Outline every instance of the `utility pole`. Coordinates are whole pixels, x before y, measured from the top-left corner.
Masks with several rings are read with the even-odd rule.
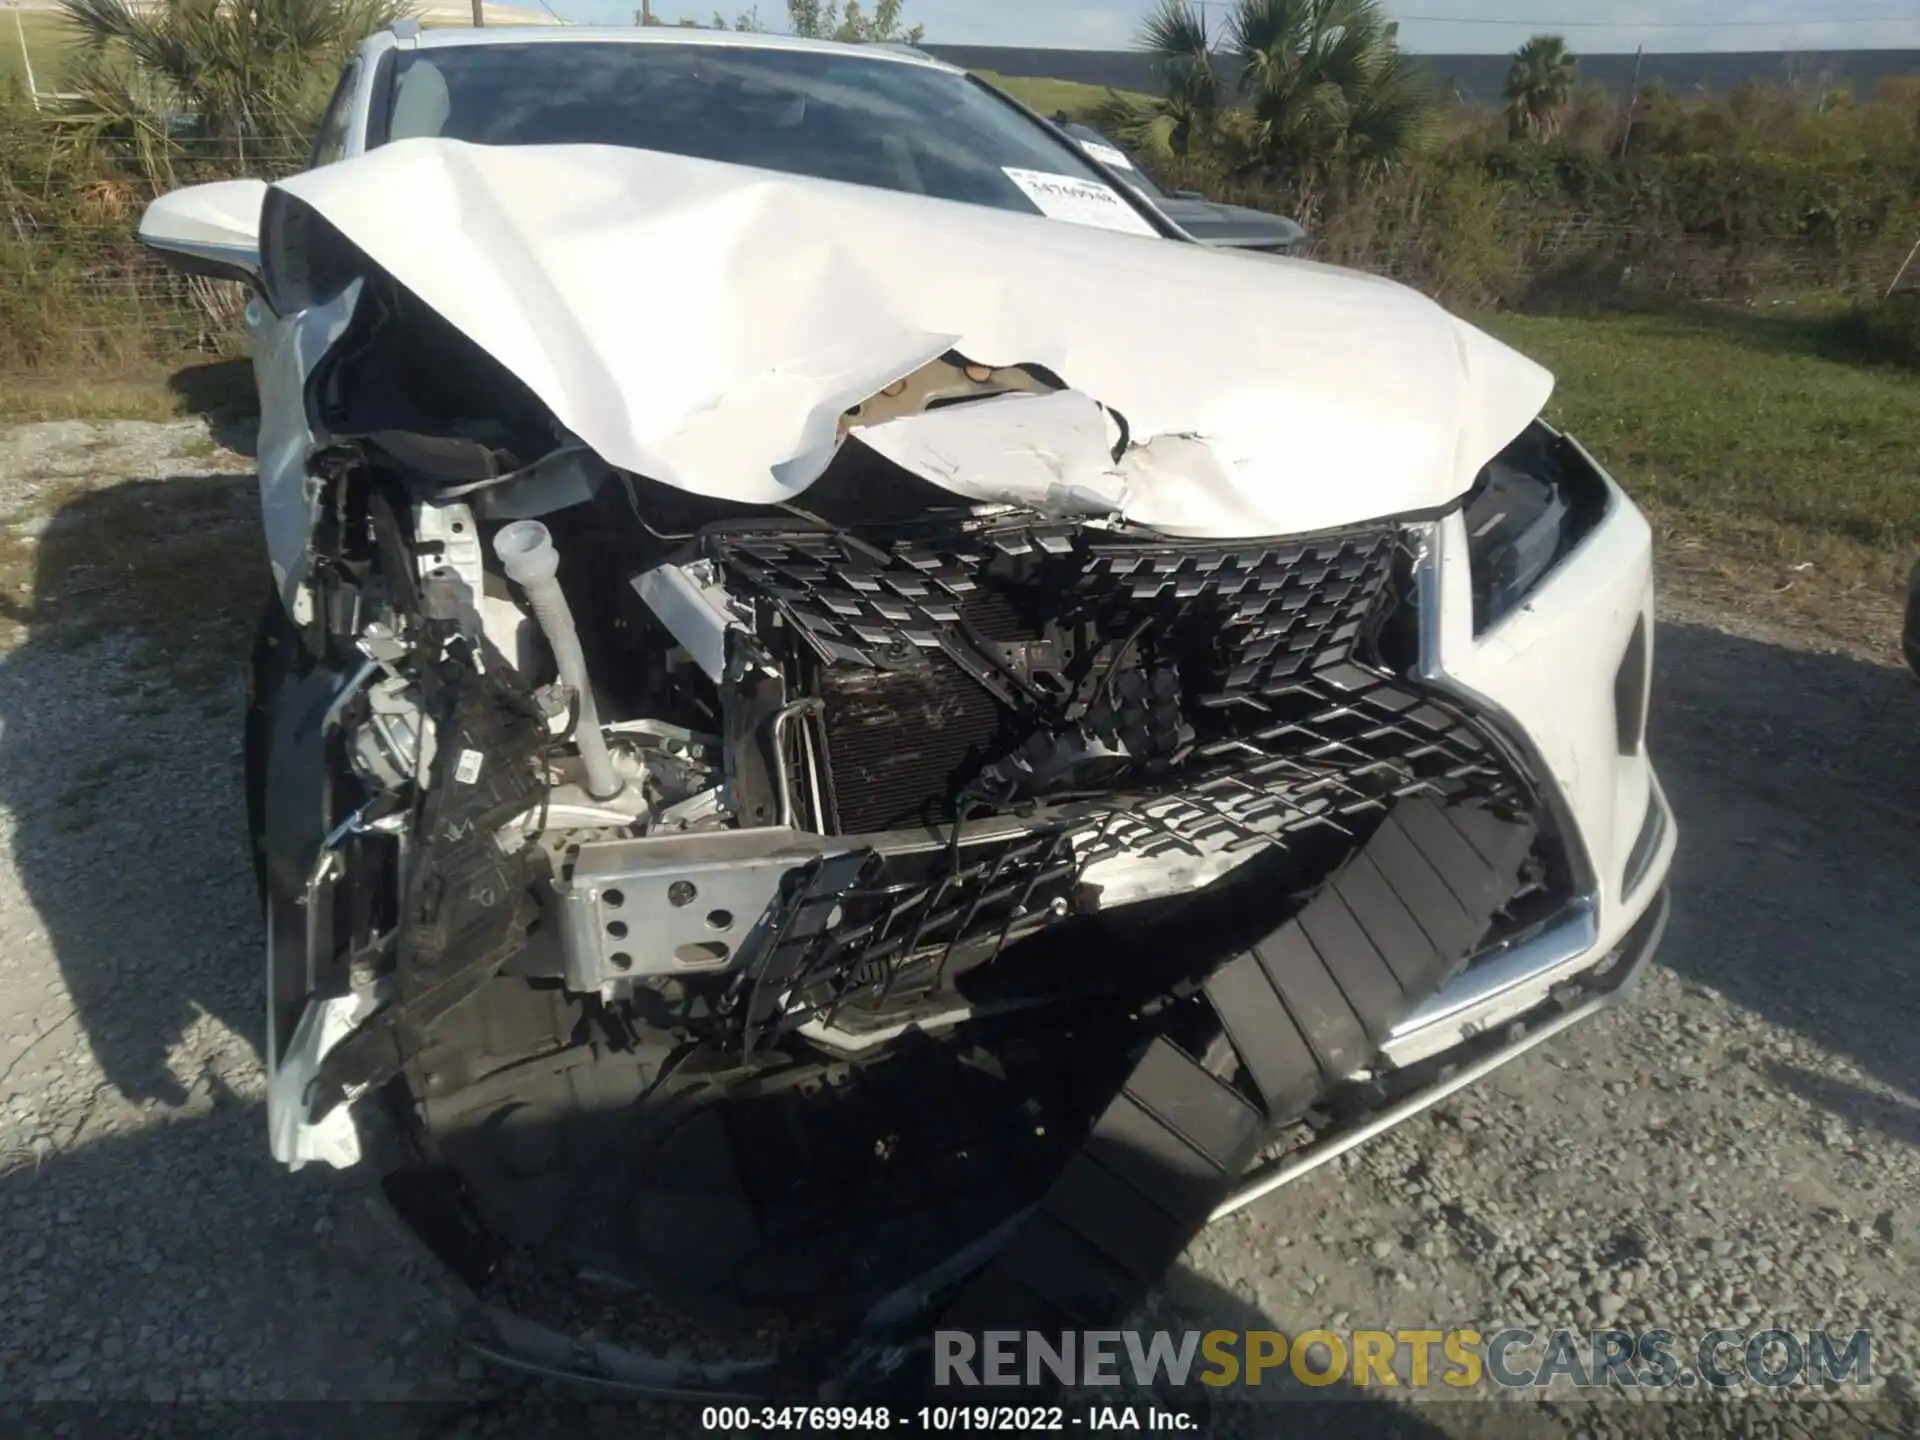
[[[1625,127],[1618,158],[1622,163],[1626,158],[1638,102],[1638,91],[1644,47],[1643,43],[1636,46],[1636,56],[1630,84],[1629,100]]]
[[[472,0],[472,22],[475,27],[484,27],[484,9],[483,0]]]

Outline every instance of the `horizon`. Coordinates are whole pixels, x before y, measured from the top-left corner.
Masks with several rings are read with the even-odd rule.
[[[1571,0],[1383,0],[1386,14],[1400,23],[1401,49],[1410,55],[1476,58],[1509,55],[1535,34],[1559,35],[1576,55],[1597,58],[1693,55],[1818,55],[1920,50],[1920,0],[1657,0],[1600,10],[1605,19],[1573,18]],[[1014,0],[903,0],[904,23],[924,26],[926,45],[1106,53],[1137,50],[1140,25],[1155,6],[1152,0],[1123,0],[1097,5],[1034,6]],[[487,9],[571,24],[630,25],[642,0],[487,0]],[[687,18],[707,24],[717,11],[728,21],[755,10],[764,29],[785,32],[786,0],[731,1],[716,7],[712,0],[653,0],[654,15],[668,25]],[[0,10],[54,11],[59,0],[0,0]],[[417,7],[439,18],[464,7],[460,0],[426,0]],[[1234,0],[1190,0],[1215,20],[1229,10]]]
[[[1534,34],[1560,34],[1576,54],[1631,56],[1640,45],[1648,55],[1735,53],[1782,54],[1860,52],[1920,49],[1920,9],[1904,0],[1643,0],[1581,13],[1572,0],[1386,0],[1385,13],[1401,22],[1401,48],[1411,54],[1483,56],[1510,54]],[[1094,51],[1134,50],[1141,24],[1154,7],[1149,0],[1120,0],[1107,4],[1032,5],[1018,0],[904,0],[903,21],[926,26],[926,44]],[[629,24],[640,0],[524,0],[515,7],[578,23]],[[711,0],[654,0],[654,13],[669,22],[684,18],[707,22],[716,8]],[[784,29],[785,0],[761,0],[759,18],[769,29]],[[1193,0],[1211,15],[1224,14],[1232,0]],[[733,1],[718,7],[728,21],[753,6]]]

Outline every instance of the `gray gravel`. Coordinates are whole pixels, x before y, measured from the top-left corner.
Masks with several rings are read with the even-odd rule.
[[[1658,1324],[1692,1336],[1721,1325],[1872,1326],[1877,1380],[1869,1390],[1796,1398],[1826,1409],[1745,1409],[1729,1433],[1810,1433],[1912,1424],[1920,1363],[1920,832],[1914,813],[1920,691],[1900,672],[1685,624],[1661,632],[1654,747],[1684,832],[1674,918],[1662,956],[1631,1004],[1540,1049],[1463,1096],[1222,1224],[1195,1242],[1163,1305],[1169,1317],[1239,1327]],[[237,758],[241,650],[183,677],[180,630],[110,567],[87,567],[99,529],[193,492],[178,542],[261,576],[245,459],[222,450],[202,425],[66,424],[0,430],[0,612],[13,638],[0,657],[0,1399],[498,1397],[452,1343],[446,1283],[385,1215],[370,1174],[280,1173],[266,1155],[258,1054],[259,942],[244,859]],[[1425,1406],[1425,1433],[1476,1434],[1492,1406]],[[1552,1409],[1567,1427],[1605,1433],[1627,1410]]]

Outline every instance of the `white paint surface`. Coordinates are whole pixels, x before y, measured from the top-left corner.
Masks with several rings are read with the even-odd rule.
[[[1477,469],[1538,413],[1553,384],[1548,372],[1408,289],[1377,278],[1305,262],[1245,257],[1025,214],[644,151],[593,146],[488,148],[441,140],[406,140],[284,182],[380,265],[526,382],[565,427],[614,465],[707,496],[761,505],[793,499],[821,474],[837,448],[842,412],[951,349],[982,365],[1040,365],[1127,423],[1131,488],[1156,490],[1155,522],[1188,534],[1276,534],[1310,530],[1440,506],[1467,490]],[[961,489],[1004,485],[991,434],[952,478]],[[1072,452],[1082,437],[1070,422],[1049,443]]]

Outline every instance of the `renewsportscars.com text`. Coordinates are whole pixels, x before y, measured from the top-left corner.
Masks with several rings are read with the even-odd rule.
[[[1777,1389],[1802,1385],[1865,1384],[1872,1379],[1870,1332],[1717,1329],[1690,1339],[1665,1331],[1503,1329],[1309,1330],[1290,1336],[1277,1331],[936,1332],[932,1360],[936,1388],[1034,1387],[1041,1384],[1240,1387],[1293,1385],[1466,1390],[1489,1386],[1501,1389],[1576,1388],[1723,1389],[1751,1385]]]

